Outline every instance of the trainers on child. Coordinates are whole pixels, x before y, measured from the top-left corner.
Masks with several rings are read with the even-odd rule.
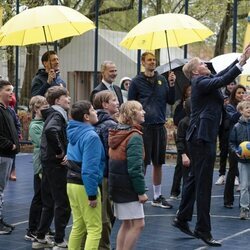
[[[7,227],[4,225],[2,220],[0,220],[0,235],[6,235],[11,233],[12,231],[10,227]]]
[[[65,240],[59,243],[55,242],[55,247],[54,245],[53,250],[58,250],[62,248],[68,248],[68,245],[66,241]]]
[[[153,199],[153,201],[151,203],[152,206],[160,207],[162,208],[171,209],[173,206],[167,202],[165,198],[161,195],[156,199]]]
[[[235,186],[239,186],[239,179],[236,175],[234,183]]]
[[[220,175],[218,179],[215,183],[215,185],[221,185],[225,184],[225,175],[221,175],[221,177]]]
[[[36,238],[33,242],[32,245],[32,249],[48,248],[52,248],[54,245],[54,243],[53,242],[49,242],[46,238],[42,239],[40,239]]]
[[[249,214],[249,210],[245,208],[241,208],[240,215],[240,219],[242,220],[246,220],[248,218]]]
[[[25,236],[24,235],[24,239],[28,241],[33,241],[31,242],[35,241],[36,237],[36,233],[28,229],[27,228],[27,232]]]

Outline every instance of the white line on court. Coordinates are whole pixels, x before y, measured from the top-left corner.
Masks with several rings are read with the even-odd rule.
[[[218,241],[222,243],[224,241],[229,240],[227,239],[231,239],[233,238],[249,232],[250,232],[250,228],[246,229],[242,231],[235,234],[229,236]],[[199,250],[208,249],[209,246],[203,246],[205,247],[200,247],[195,249],[195,250]]]

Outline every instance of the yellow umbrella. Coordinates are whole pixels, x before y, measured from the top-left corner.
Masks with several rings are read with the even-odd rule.
[[[166,13],[168,14],[161,14],[146,18],[138,24],[131,30],[129,32],[121,42],[120,45],[128,49],[136,49],[153,50],[161,48],[167,48],[168,52],[168,57],[170,69],[171,70],[170,58],[169,47],[179,47],[191,43],[204,40],[214,33],[208,28],[195,19],[190,16],[181,14]]]
[[[87,31],[95,28],[94,23],[89,19],[77,11],[68,7],[63,6],[51,5],[36,7],[24,11],[17,15],[13,17],[5,24],[1,27],[0,32],[0,46],[9,45],[23,46],[31,44],[52,42],[63,38],[80,35]]]
[[[121,42],[120,45],[128,49],[136,49],[153,50],[161,48],[178,47],[191,43],[204,40],[213,34],[211,30],[195,19],[188,15],[180,14],[166,13],[168,14],[161,14],[146,18],[138,24],[131,30],[129,32]]]

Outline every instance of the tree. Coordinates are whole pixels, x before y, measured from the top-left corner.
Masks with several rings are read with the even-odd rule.
[[[24,76],[24,80],[22,85],[20,103],[23,105],[28,105],[31,94],[31,83],[34,76],[38,68],[39,64],[39,55],[40,45],[31,45],[26,47],[27,51],[26,56],[26,62]],[[96,1],[68,1],[64,0],[66,1],[61,1],[61,4],[69,7],[73,7],[75,9],[79,9],[79,11],[85,10],[88,6],[89,10],[86,15],[86,16],[94,20],[95,17]],[[102,0],[99,4],[99,16],[105,15],[109,14],[113,12],[120,12],[134,8],[134,0],[130,0],[126,5],[124,4],[116,6],[109,5],[105,6],[106,1]],[[41,6],[45,2],[41,3],[41,0],[31,0],[26,2],[30,7]],[[72,38],[62,39],[59,43],[59,48],[63,48],[65,46],[70,42]]]
[[[209,47],[214,46],[214,55],[221,54],[231,45],[232,21],[232,12],[233,0],[212,0],[208,1],[200,0],[189,0],[189,14],[209,27],[215,32],[216,36],[211,36],[206,43],[209,44]],[[137,5],[135,0],[111,1],[113,0],[99,0],[99,27],[122,31],[128,31],[137,24]],[[36,72],[39,61],[39,46],[32,45],[27,47],[26,63],[25,76],[21,93],[21,103],[27,105],[30,95],[31,81]],[[184,0],[172,1],[174,0],[167,0],[163,1],[159,0],[143,0],[143,18],[154,15],[158,13],[184,13]],[[59,0],[59,4],[73,8],[79,11],[91,19],[95,21],[96,7],[96,0]],[[250,5],[250,0],[238,0],[238,16],[239,20],[238,25],[238,30],[242,31],[247,22],[240,21],[247,16]],[[5,0],[0,3],[4,6],[5,14],[4,23],[12,16],[15,9],[15,0]],[[14,82],[14,52],[13,47],[8,47],[6,51],[8,52],[8,75]],[[53,0],[48,1],[44,0],[20,0],[20,5],[29,8],[34,7],[39,5],[50,4],[54,2]],[[65,46],[71,41],[70,37],[59,41],[59,49]],[[242,37],[239,31],[237,48],[241,49],[243,36]],[[193,46],[189,45],[190,49]]]

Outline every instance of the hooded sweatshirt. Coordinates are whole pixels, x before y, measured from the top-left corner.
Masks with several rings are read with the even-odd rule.
[[[20,148],[19,144],[17,131],[14,122],[14,120],[11,114],[9,109],[5,107],[1,102],[0,105],[0,156],[12,158],[19,152]],[[17,149],[13,150],[12,151],[13,144],[15,144]]]
[[[45,109],[41,111],[43,118],[45,122],[43,131],[41,139],[41,147],[40,145],[41,153],[41,160],[43,164],[43,167],[61,163],[62,159],[56,158],[56,155],[66,154],[67,147],[67,143],[68,143],[66,134],[67,120],[67,114],[65,110],[61,107],[57,105],[53,105],[51,108]]]
[[[34,175],[40,173],[41,173],[42,168],[41,163],[40,147],[41,141],[41,137],[43,129],[44,123],[42,119],[33,119],[30,124],[29,127],[29,135],[34,146],[32,160],[33,158],[33,161]]]
[[[76,121],[71,119],[68,124],[67,130],[67,134],[69,141],[67,152],[67,159],[74,162],[81,163],[81,171],[82,181],[88,196],[89,200],[95,200],[98,193],[98,185],[100,185],[102,181],[105,162],[105,154],[103,146],[101,141],[93,126],[87,123]],[[78,184],[71,179],[68,178],[68,182]]]
[[[108,143],[108,139],[109,129],[115,128],[117,125],[117,124],[111,116],[112,115],[108,114],[105,110],[99,109],[98,111],[97,109],[98,122],[95,126],[96,131],[100,138],[103,144],[105,152],[106,158],[106,162],[104,172],[104,177],[108,177],[108,164],[109,158],[108,149],[109,151]]]
[[[137,125],[132,127],[128,125],[123,125],[119,124],[117,129],[110,130],[109,135],[109,157],[110,155],[109,164],[109,189],[111,198],[114,202],[119,203],[138,201],[138,195],[143,195],[145,192],[145,186],[143,166],[144,152],[142,134],[141,130],[141,126]]]

